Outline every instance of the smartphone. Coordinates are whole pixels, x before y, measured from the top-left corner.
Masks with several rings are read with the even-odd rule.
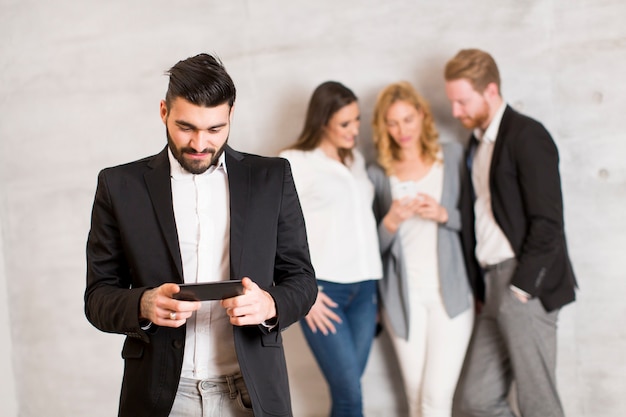
[[[412,198],[416,196],[417,192],[417,187],[414,181],[405,181],[404,182],[400,182],[394,185],[392,192],[393,199],[400,200],[406,197]]]
[[[223,281],[202,283],[184,284],[179,284],[180,290],[179,292],[172,295],[174,299],[189,301],[198,301],[219,300],[236,296],[243,294],[243,286],[241,280],[232,280],[228,281]]]

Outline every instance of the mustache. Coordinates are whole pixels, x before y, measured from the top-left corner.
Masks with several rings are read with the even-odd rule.
[[[206,148],[200,151],[196,151],[195,149],[188,147],[179,148],[181,153],[196,154],[215,154],[217,151],[217,149],[213,147]]]

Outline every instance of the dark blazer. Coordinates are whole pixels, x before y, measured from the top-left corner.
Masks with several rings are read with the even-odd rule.
[[[172,328],[154,326],[148,331],[141,330],[138,317],[140,297],[145,290],[169,282],[183,283],[182,263],[173,208],[168,155],[166,148],[157,155],[117,167],[104,169],[99,175],[87,245],[87,283],[85,293],[85,312],[89,321],[101,331],[127,334],[122,353],[125,363],[119,412],[120,416],[149,417],[167,416],[172,407],[182,367],[186,327]],[[303,217],[288,162],[279,158],[268,158],[240,153],[227,147],[225,151],[230,197],[230,279],[239,279],[246,275],[273,296],[280,322],[271,332],[262,326],[234,326],[234,341],[242,374],[249,391],[255,416],[292,416],[291,405],[281,331],[305,315],[315,300],[317,289],[313,268],[310,261]]]
[[[568,254],[564,230],[563,211],[558,151],[554,142],[547,130],[538,122],[513,110],[507,106],[502,119],[495,143],[491,164],[490,185],[493,212],[496,221],[509,241],[515,253],[518,265],[510,283],[540,300],[547,311],[551,311],[575,300],[576,281]],[[475,247],[472,178],[467,175],[463,200],[463,238],[465,254],[468,261],[468,272],[479,299],[484,299],[484,285],[481,271],[474,254]],[[471,136],[466,160],[470,165],[477,143],[476,138]]]

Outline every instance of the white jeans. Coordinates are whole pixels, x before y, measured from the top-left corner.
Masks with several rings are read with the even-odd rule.
[[[170,417],[249,417],[253,414],[247,389],[241,376],[237,375],[217,379],[199,380],[190,379],[181,377]]]
[[[473,306],[451,320],[447,315],[438,289],[413,291],[410,295],[410,324],[408,341],[394,335],[391,325],[386,325],[401,369],[409,410],[409,417],[451,417],[452,400],[472,331],[474,316]]]

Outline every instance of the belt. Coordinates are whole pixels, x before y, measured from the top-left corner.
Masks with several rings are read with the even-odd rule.
[[[235,399],[238,392],[236,383],[243,380],[242,374],[238,373],[237,374],[210,378],[201,380],[181,377],[179,383],[179,389],[186,387],[189,389],[196,389],[201,393],[207,391],[213,391],[215,390],[229,393],[231,399]]]

